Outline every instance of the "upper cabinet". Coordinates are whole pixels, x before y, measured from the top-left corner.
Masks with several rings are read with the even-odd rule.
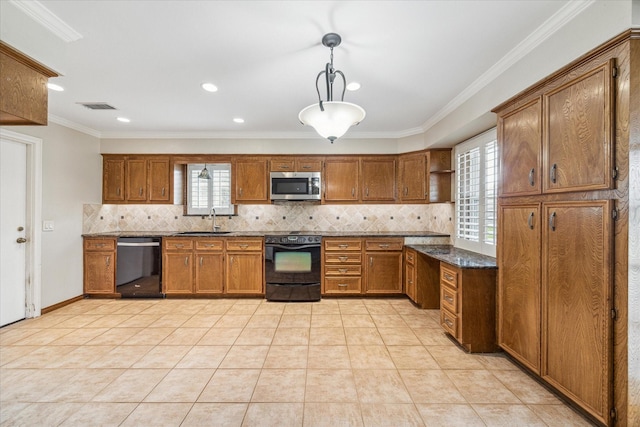
[[[499,151],[500,167],[502,178],[499,183],[499,195],[504,196],[515,196],[539,194],[542,188],[541,183],[542,113],[542,103],[539,97],[519,108],[498,118],[498,138],[502,143]]]
[[[47,125],[48,117],[48,91],[47,86],[48,78],[58,76],[58,74],[6,44],[0,41],[0,92],[0,125]]]
[[[268,159],[264,158],[242,157],[238,156],[234,161],[232,167],[235,192],[234,191],[232,203],[269,203],[268,182]]]
[[[613,99],[614,95],[613,84],[615,68],[614,58],[605,63],[569,81],[555,89],[543,95],[544,113],[543,167],[547,173],[543,175],[543,186],[545,192],[585,191],[611,188],[613,179]]]
[[[172,179],[170,158],[165,156],[137,156],[103,155],[103,203],[130,203],[143,204],[147,203],[158,204],[171,203],[171,187]]]
[[[270,171],[275,172],[322,172],[322,158],[318,157],[293,157],[289,156],[287,157],[272,157],[270,163]]]
[[[361,200],[364,202],[372,202],[391,203],[395,202],[396,196],[396,156],[379,156],[377,157],[365,157],[361,158]]]
[[[452,202],[452,176],[454,172],[451,167],[451,149],[435,149],[427,151],[427,169],[429,170],[428,181],[428,203],[434,203]]]
[[[426,157],[425,153],[410,153],[412,154],[400,155],[399,157],[398,200],[403,203],[425,203],[427,194],[425,177],[426,169]]]
[[[325,160],[324,171],[324,201],[329,202],[357,202],[359,199],[359,157],[330,157]]]

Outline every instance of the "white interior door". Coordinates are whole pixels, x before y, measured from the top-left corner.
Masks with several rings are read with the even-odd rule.
[[[8,324],[26,318],[26,249],[27,245],[26,232],[27,219],[26,215],[27,193],[27,146],[23,143],[2,139],[0,143],[0,327]]]

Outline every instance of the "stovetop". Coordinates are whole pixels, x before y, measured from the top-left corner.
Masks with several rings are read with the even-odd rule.
[[[319,244],[322,238],[320,235],[302,234],[304,232],[298,231],[294,231],[286,234],[268,235],[265,236],[265,243],[295,244],[304,244],[315,243]]]

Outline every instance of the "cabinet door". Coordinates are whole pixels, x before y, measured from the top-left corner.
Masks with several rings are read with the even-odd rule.
[[[353,202],[358,201],[359,195],[358,176],[359,178],[359,161],[356,157],[352,159],[329,159],[325,160],[325,172],[324,177],[325,195],[324,200],[327,202]]]
[[[235,162],[235,198],[234,202],[268,202],[268,168],[266,159],[248,159],[246,160],[239,160]]]
[[[608,425],[612,390],[612,322],[611,318],[612,292],[612,245],[613,235],[611,213],[611,202],[607,200],[542,204],[546,225],[543,229],[542,334],[542,377],[551,384],[576,400],[588,411],[604,423]]]
[[[154,202],[170,202],[170,185],[171,181],[170,164],[169,159],[152,159],[148,161],[148,178],[149,182],[148,186],[149,196],[149,201]]]
[[[424,154],[401,156],[399,162],[399,200],[403,202],[412,202],[421,203],[425,202],[426,194],[425,182],[426,158]]]
[[[165,293],[170,294],[189,294],[193,293],[193,254],[190,252],[179,252],[175,253],[164,253],[163,274],[162,280]]]
[[[405,283],[405,293],[412,301],[417,302],[416,295],[416,272],[414,264],[405,263],[405,275],[404,279]]]
[[[96,293],[115,293],[115,252],[85,252],[84,257],[84,292],[89,294]]]
[[[367,253],[365,260],[366,278],[365,293],[371,294],[378,293],[402,293],[402,252],[381,252],[379,253]]]
[[[380,158],[363,158],[361,164],[361,176],[362,200],[366,201],[395,202],[396,180],[396,163],[395,158],[382,157]]]
[[[540,374],[540,350],[541,334],[540,330],[541,244],[541,220],[539,203],[528,205],[502,205],[499,210],[498,257],[498,344],[507,352],[537,374]]]
[[[105,157],[103,164],[103,203],[123,202],[125,199],[125,190],[124,186],[125,178],[125,159],[106,159]]]
[[[147,199],[146,189],[147,185],[147,164],[145,159],[131,159],[126,161],[126,173],[127,201],[146,201]]]
[[[224,258],[222,253],[214,253],[200,252],[195,254],[195,293],[223,293],[224,273]]]
[[[498,135],[500,166],[499,192],[501,196],[510,196],[540,194],[541,190],[541,160],[542,138],[542,103],[539,97],[512,112],[498,118]]]
[[[583,191],[611,188],[612,183],[614,146],[613,137],[614,122],[613,118],[613,60],[580,76],[544,95],[545,119],[544,148],[544,168],[546,172],[543,176],[544,192]]]
[[[262,253],[227,253],[226,262],[226,292],[230,294],[242,293],[259,294],[264,293],[263,280],[263,257]]]

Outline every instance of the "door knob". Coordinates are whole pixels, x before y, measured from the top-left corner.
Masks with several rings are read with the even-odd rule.
[[[17,238],[16,242],[19,243],[26,243],[27,241],[27,239],[22,237],[18,238]]]

